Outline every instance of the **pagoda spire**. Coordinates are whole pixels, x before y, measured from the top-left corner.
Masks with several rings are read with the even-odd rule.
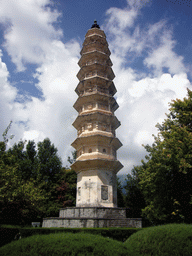
[[[121,125],[114,113],[118,107],[118,105],[114,97],[116,90],[113,80],[115,76],[112,69],[112,63],[110,59],[110,52],[104,31],[100,29],[96,19],[93,24],[86,34],[82,49],[80,53],[81,57],[78,63],[80,67],[80,69],[77,75],[79,82],[75,90],[78,96],[74,106],[78,113],[77,117],[73,124],[77,131],[77,137],[71,145],[77,150],[77,158],[71,167],[77,172],[77,186],[76,207],[117,207],[117,191],[116,174],[123,166],[117,159],[116,151],[122,146],[114,131]]]
[[[94,23],[91,28],[99,28],[100,30],[100,26],[97,24],[97,20],[94,20]]]

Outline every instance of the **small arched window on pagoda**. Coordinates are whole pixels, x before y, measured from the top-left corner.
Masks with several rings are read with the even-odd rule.
[[[104,147],[103,149],[103,153],[106,153],[106,149]]]

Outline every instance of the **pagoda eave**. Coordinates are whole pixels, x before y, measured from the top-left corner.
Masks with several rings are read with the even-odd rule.
[[[102,60],[106,60],[108,64],[108,66],[112,66],[113,65],[110,59],[107,54],[104,53],[100,51],[99,51],[94,50],[83,54],[82,55],[78,63],[79,66],[82,67],[87,65],[88,64],[92,63],[92,59],[99,58],[97,59],[102,58]]]
[[[117,118],[116,116],[109,114],[111,115],[106,114],[106,111],[105,113],[99,112],[98,111],[96,112],[90,113],[79,115],[78,116],[72,125],[78,130],[79,126],[84,123],[87,122],[89,122],[97,120],[98,122],[102,122],[110,124],[116,129],[120,126],[120,122]]]
[[[117,160],[111,160],[98,158],[98,159],[81,160],[77,160],[76,162],[71,165],[71,168],[77,173],[78,173],[84,170],[94,170],[98,169],[102,170],[108,170],[112,171],[116,173],[123,168],[123,165]]]
[[[110,104],[113,111],[113,112],[118,109],[119,106],[116,101],[111,95],[107,95],[103,93],[97,91],[97,90],[93,93],[88,95],[87,93],[87,95],[83,95],[78,98],[73,106],[78,112],[79,110],[79,108],[84,104],[91,101],[97,102],[98,101],[103,101],[107,102],[107,100]]]
[[[104,135],[98,134],[92,134],[85,136],[76,138],[76,140],[70,145],[76,149],[79,149],[80,146],[94,144],[100,145],[104,144],[108,146],[112,146],[116,149],[115,150],[119,149],[122,145],[122,144],[118,138]]]

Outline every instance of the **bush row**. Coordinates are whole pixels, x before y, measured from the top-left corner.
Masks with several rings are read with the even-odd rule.
[[[100,235],[85,233],[81,232],[77,233],[54,233],[46,235],[34,235],[6,245],[0,248],[0,256],[30,256],[41,255],[48,256],[52,255],[56,256],[69,255],[94,255],[111,256],[115,255],[138,256],[142,255],[145,256],[192,256],[192,225],[182,224],[170,224],[143,229],[131,235],[124,243],[119,241],[104,237]]]
[[[0,246],[1,246],[12,241],[12,240],[16,239],[20,237],[24,238],[35,235],[41,235],[55,233],[61,232],[64,233],[73,233],[73,234],[81,232],[85,233],[89,233],[97,235],[99,235],[123,242],[134,233],[142,229],[130,228],[18,228],[14,228],[6,227],[8,228],[3,227],[5,228],[0,228],[0,235],[1,241]]]

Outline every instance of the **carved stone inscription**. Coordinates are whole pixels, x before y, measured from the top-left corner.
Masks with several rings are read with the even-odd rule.
[[[106,186],[102,185],[101,188],[101,199],[104,200],[108,200],[108,186]]]

